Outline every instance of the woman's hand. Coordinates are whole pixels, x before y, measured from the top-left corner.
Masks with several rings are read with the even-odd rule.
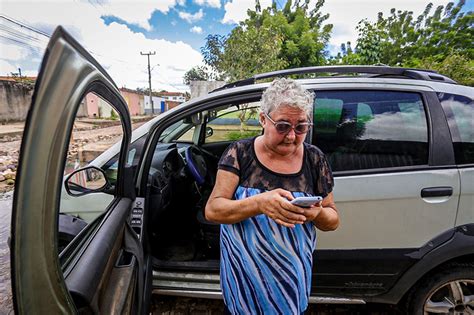
[[[339,225],[339,216],[334,201],[334,197],[332,191],[318,204],[304,210],[307,221],[312,221],[316,226],[319,230],[326,231],[332,231],[336,229]]]
[[[258,207],[261,212],[269,217],[279,224],[287,227],[294,228],[296,224],[303,224],[307,219],[304,209],[293,205],[289,201],[295,199],[290,192],[282,189],[277,189],[259,194],[254,197]]]
[[[307,221],[313,221],[316,219],[323,209],[322,206],[322,202],[320,202],[307,208],[304,208],[304,214],[306,218]]]

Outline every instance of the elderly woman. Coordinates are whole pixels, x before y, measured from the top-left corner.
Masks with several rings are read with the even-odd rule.
[[[221,284],[227,311],[233,314],[298,314],[306,310],[311,286],[312,256],[316,243],[316,228],[325,231],[335,230],[340,223],[332,193],[333,179],[329,165],[323,153],[316,147],[304,142],[307,133],[312,124],[310,119],[312,110],[313,95],[292,80],[283,78],[274,81],[262,96],[260,122],[264,129],[263,135],[250,139],[241,140],[229,146],[219,162],[216,183],[206,206],[205,213],[207,219],[221,224]],[[289,202],[299,196],[322,196],[322,202],[307,208],[295,206]]]

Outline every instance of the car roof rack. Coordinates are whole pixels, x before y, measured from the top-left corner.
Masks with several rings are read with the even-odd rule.
[[[373,74],[377,76],[396,76],[420,80],[441,82],[445,83],[458,84],[455,81],[435,71],[429,70],[410,68],[405,68],[375,65],[369,66],[318,66],[297,68],[281,70],[254,75],[253,77],[233,82],[225,85],[212,91],[213,92],[230,88],[255,84],[257,80],[287,76],[291,75],[323,73],[344,74],[350,73],[367,74]]]

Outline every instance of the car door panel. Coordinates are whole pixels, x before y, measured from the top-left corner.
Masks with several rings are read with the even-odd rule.
[[[459,170],[461,181],[461,191],[459,203],[459,211],[456,222],[456,227],[465,224],[469,224],[474,221],[474,168],[472,167],[460,168]]]
[[[457,170],[431,170],[368,175],[336,177],[334,192],[339,210],[344,220],[336,233],[320,233],[319,238],[319,249],[366,249],[389,248],[420,248],[435,236],[454,227],[459,193],[460,189]],[[434,186],[449,186],[453,192],[451,197],[438,199],[421,197],[422,190]],[[350,243],[345,240],[351,239]]]
[[[350,295],[384,293],[412,266],[430,250],[446,241],[454,233],[444,233],[454,229],[461,186],[457,169],[443,166],[454,164],[451,143],[446,136],[447,128],[446,120],[439,117],[441,113],[439,104],[432,103],[432,93],[421,93],[392,90],[382,91],[372,87],[368,90],[319,92],[319,115],[315,109],[316,140],[332,165],[335,177],[334,196],[342,223],[334,233],[318,233],[318,249],[315,254],[314,285],[316,293],[321,290]],[[443,235],[439,242],[433,242],[439,235]],[[438,130],[430,129],[435,124]]]
[[[145,275],[138,273],[140,253],[133,253],[134,258],[130,258],[130,253],[126,253],[127,224],[132,202],[130,190],[123,187],[132,187],[133,176],[123,176],[131,130],[130,120],[126,103],[120,95],[117,88],[105,71],[73,38],[60,27],[54,33],[48,46],[43,61],[25,126],[22,144],[13,204],[11,255],[13,296],[16,313],[73,313],[80,309],[105,312],[119,310],[126,313],[139,310],[131,307],[131,301],[135,298],[136,305],[141,305],[142,296],[137,295],[136,285]],[[106,210],[96,221],[79,234],[83,239],[77,242],[77,248],[64,250],[70,255],[65,261],[63,274],[58,254],[58,216],[66,154],[75,116],[81,100],[89,92],[95,92],[112,105],[119,114],[122,124],[123,134],[115,194],[115,198]],[[127,289],[122,292],[118,287]]]
[[[100,306],[107,304],[108,300],[102,296],[100,299],[100,292],[108,292],[107,287],[112,284],[117,284],[117,271],[113,278],[112,275],[114,269],[122,267],[128,264],[120,263],[121,259],[125,254],[122,249],[123,245],[123,238],[125,231],[125,226],[123,223],[127,218],[131,204],[131,200],[123,197],[113,209],[114,215],[109,215],[104,218],[101,227],[85,247],[83,252],[69,269],[67,266],[64,275],[67,286],[77,305],[97,311],[104,311]],[[126,273],[123,277],[127,278]]]
[[[336,233],[318,233],[318,249],[315,255],[316,274],[315,291],[344,292],[365,294],[369,293],[378,294],[388,291],[400,276],[420,259],[422,255],[415,257],[411,254],[418,252],[424,247],[428,250],[434,248],[433,238],[454,228],[459,193],[460,189],[455,170],[439,170],[441,171],[399,173],[344,177],[336,177],[334,193],[336,197],[336,203],[341,216],[341,224]],[[428,185],[446,185],[448,182],[453,189],[453,196],[447,199],[431,200],[426,201],[421,196],[421,190]],[[398,191],[395,199],[393,191]],[[370,194],[364,193],[370,190]]]

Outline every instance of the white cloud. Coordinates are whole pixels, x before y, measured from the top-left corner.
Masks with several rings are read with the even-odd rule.
[[[223,18],[222,23],[231,24],[237,24],[241,21],[245,20],[247,17],[247,10],[250,9],[255,10],[255,0],[231,0],[230,2],[226,3],[224,7],[225,11],[225,14]],[[271,6],[272,2],[271,0],[261,0],[260,3],[262,8],[267,8],[265,7]]]
[[[181,18],[188,22],[188,23],[192,23],[201,20],[204,16],[204,14],[202,9],[199,10],[199,11],[193,14],[187,12],[181,11],[178,13],[180,18]]]
[[[415,18],[422,13],[429,1],[421,0],[399,0],[395,2],[391,1],[369,0],[350,1],[344,0],[331,0],[326,2],[321,10],[324,14],[329,12],[330,16],[326,23],[333,24],[333,30],[330,42],[332,46],[330,53],[336,55],[341,44],[350,41],[353,49],[356,45],[357,35],[356,27],[359,21],[365,18],[372,22],[377,21],[378,12],[382,12],[386,18],[390,13],[390,9],[394,7],[398,10],[406,10],[413,11]],[[432,0],[433,7],[431,14],[438,5],[445,5],[450,1],[444,0]]]
[[[11,74],[12,72],[14,73],[18,72],[18,69],[13,65],[10,62],[3,60],[0,59],[0,76],[7,76]]]
[[[134,33],[127,26],[117,23],[106,25],[100,17],[102,13],[89,3],[79,3],[72,0],[68,1],[64,0],[61,4],[41,1],[29,2],[6,1],[2,0],[2,13],[42,30],[53,30],[57,25],[61,25],[79,41],[107,71],[118,85],[130,88],[144,87],[148,86],[147,57],[140,55],[140,51],[156,51],[156,55],[151,56],[151,66],[157,65],[152,72],[152,89],[186,90],[181,78],[187,70],[202,62],[201,54],[189,45],[180,41],[175,42],[159,39],[148,39],[141,33]],[[36,56],[32,56],[25,60],[18,59],[17,63],[22,62],[31,64]],[[10,71],[11,67],[7,69],[8,64],[0,60],[1,71]],[[130,10],[134,9],[138,5],[130,3]],[[4,43],[0,41],[0,51],[3,51]],[[19,65],[23,69],[27,70],[24,65]],[[37,70],[40,64],[35,64]]]
[[[134,4],[130,1],[116,0],[108,0],[101,4],[94,5],[95,9],[103,15],[110,15],[118,17],[131,24],[136,24],[147,30],[151,30],[151,25],[148,23],[154,11],[159,11],[166,13],[177,4],[182,5],[184,0],[141,0]],[[87,1],[92,4],[100,2],[98,1]]]
[[[195,3],[202,6],[202,5],[206,5],[210,7],[216,8],[220,8],[221,6],[220,0],[194,0],[194,4]]]
[[[29,49],[19,46],[11,44],[2,44],[0,47],[0,56],[2,59],[11,60],[15,60],[22,59],[27,57],[29,53]]]
[[[193,26],[190,30],[192,33],[201,34],[203,33],[203,29],[201,27],[197,26]]]

